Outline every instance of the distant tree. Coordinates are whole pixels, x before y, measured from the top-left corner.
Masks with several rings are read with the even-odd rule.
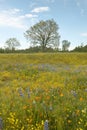
[[[81,48],[84,47],[84,43],[82,42],[81,44]]]
[[[63,40],[62,43],[62,51],[68,51],[69,48],[71,43],[67,40]]]
[[[6,48],[6,49],[11,50],[15,50],[16,48],[16,47],[20,46],[20,42],[15,38],[10,38],[5,42]]]
[[[59,45],[59,41],[60,37],[58,32],[57,32],[59,28],[56,22],[52,19],[53,20],[49,20],[43,21],[43,20],[38,23],[37,23],[31,27],[29,27],[31,28],[27,30],[24,34],[25,37],[27,37],[25,38],[31,42],[31,45],[32,43],[35,47],[37,45],[41,46],[43,52],[44,50],[45,52],[46,47],[58,47]]]
[[[0,53],[4,53],[4,49],[2,48],[0,48]]]
[[[76,48],[71,51],[78,52],[87,52],[87,45],[84,46],[81,42],[81,45],[76,47],[74,47]]]

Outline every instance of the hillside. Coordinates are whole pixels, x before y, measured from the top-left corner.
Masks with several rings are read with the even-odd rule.
[[[0,57],[0,129],[7,130],[62,130],[86,130],[87,128],[87,73],[87,54],[85,53],[46,53],[24,54],[20,53],[22,54],[1,54]]]

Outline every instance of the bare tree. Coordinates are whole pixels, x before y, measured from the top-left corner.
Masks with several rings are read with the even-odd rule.
[[[62,51],[68,51],[69,48],[71,43],[67,40],[63,40],[62,43]]]
[[[45,52],[46,47],[50,47],[48,46],[52,47],[56,47],[54,46],[58,47],[59,45],[59,39],[60,37],[58,32],[57,32],[59,28],[55,21],[52,19],[53,20],[49,20],[43,21],[43,20],[38,23],[37,23],[33,26],[28,29],[24,34],[27,40],[31,41],[31,44],[36,45],[42,46],[41,47],[43,52],[44,50]]]
[[[9,38],[5,43],[7,49],[11,50],[15,50],[16,48],[16,47],[20,46],[20,42],[15,38]]]

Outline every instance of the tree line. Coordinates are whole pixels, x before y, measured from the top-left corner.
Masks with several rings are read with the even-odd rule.
[[[20,45],[21,46],[20,42],[15,38],[11,38],[7,39],[7,41],[5,43],[5,47],[3,50],[1,47],[0,52],[4,53],[3,52],[9,53],[10,52],[56,52],[61,51],[66,52],[69,51],[69,48],[71,44],[71,42],[67,40],[63,40],[62,43],[62,47],[60,51],[59,45],[60,47],[60,41],[61,35],[60,37],[58,30],[59,32],[59,27],[57,23],[52,19],[50,20],[45,20],[47,21],[42,20],[29,28],[29,29],[24,32],[24,36],[29,43],[30,45],[31,46],[27,49],[22,50],[21,48],[21,50],[17,49]]]

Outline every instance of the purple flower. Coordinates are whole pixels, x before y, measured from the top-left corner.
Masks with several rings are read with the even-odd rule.
[[[44,124],[44,130],[49,130],[48,120],[46,120]]]
[[[24,95],[21,88],[19,88],[18,91],[20,96],[23,97]]]
[[[73,90],[71,90],[71,94],[75,97],[77,96],[77,93]]]

